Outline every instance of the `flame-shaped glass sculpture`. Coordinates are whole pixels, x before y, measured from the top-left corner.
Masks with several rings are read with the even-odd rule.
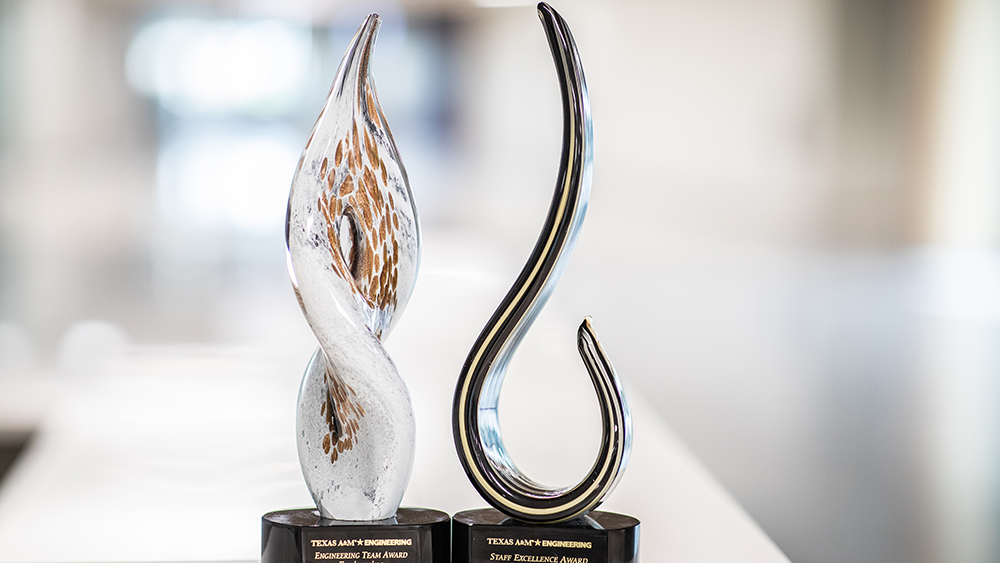
[[[444,563],[450,560],[450,517],[442,511],[398,507],[411,473],[414,451],[414,420],[408,390],[382,344],[405,306],[414,285],[420,253],[420,236],[417,215],[405,172],[378,100],[369,68],[380,19],[372,13],[353,38],[299,162],[290,191],[286,222],[286,238],[290,274],[298,301],[321,346],[307,366],[298,398],[296,435],[299,458],[304,478],[318,509],[292,509],[267,513],[262,520],[262,563],[308,563],[331,560],[372,561],[406,560],[415,563]]]
[[[298,300],[320,346],[307,367],[299,396],[296,431],[299,458],[305,481],[324,518],[353,521],[386,519],[395,515],[411,472],[414,443],[414,423],[408,390],[382,344],[404,308],[414,285],[420,253],[420,230],[407,177],[375,91],[370,62],[380,19],[371,14],[353,39],[334,80],[333,86],[299,161],[289,196],[286,229],[289,270]]]

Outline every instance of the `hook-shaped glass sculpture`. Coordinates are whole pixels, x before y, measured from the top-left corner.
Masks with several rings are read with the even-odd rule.
[[[595,508],[617,483],[628,460],[631,444],[631,419],[623,389],[591,325],[590,317],[585,318],[578,331],[578,348],[597,392],[603,421],[603,435],[599,455],[589,474],[578,484],[564,488],[547,488],[529,479],[515,466],[502,441],[497,410],[500,391],[507,366],[516,348],[552,292],[569,259],[585,215],[592,177],[592,129],[588,94],[578,50],[565,20],[545,3],[538,4],[538,12],[549,41],[561,89],[564,115],[563,146],[556,188],[543,230],[526,265],[470,351],[457,384],[453,410],[453,431],[459,457],[470,480],[486,501],[505,514],[524,521],[557,522],[574,518]]]
[[[286,238],[290,274],[300,305],[320,345],[307,368],[299,395],[296,430],[299,458],[306,483],[323,517],[344,520],[381,520],[395,515],[412,470],[415,425],[408,390],[381,343],[392,329],[412,291],[419,263],[420,237],[417,216],[405,171],[377,98],[369,65],[380,19],[372,13],[354,36],[299,162],[290,192],[286,222]]]

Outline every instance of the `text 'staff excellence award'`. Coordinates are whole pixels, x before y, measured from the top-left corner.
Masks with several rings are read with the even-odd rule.
[[[578,330],[578,348],[598,395],[604,428],[599,456],[589,474],[578,484],[564,488],[547,488],[529,479],[516,467],[506,449],[500,431],[497,408],[501,386],[507,366],[520,341],[551,294],[571,254],[586,211],[592,177],[592,130],[588,93],[577,48],[564,18],[543,2],[537,8],[550,45],[562,93],[564,116],[563,148],[555,192],[543,230],[526,265],[472,348],[459,378],[454,401],[453,428],[458,455],[472,484],[493,508],[456,513],[453,519],[453,563],[496,561],[631,563],[638,559],[639,521],[633,517],[593,510],[616,485],[628,460],[631,442],[631,420],[623,389],[587,317]]]
[[[376,95],[369,64],[380,22],[375,14],[368,17],[353,39],[340,66],[329,95],[302,154],[291,186],[286,223],[286,239],[291,279],[300,305],[320,345],[306,369],[297,404],[297,448],[303,475],[317,508],[273,512],[263,516],[262,563],[310,563],[320,561],[397,561],[446,563],[449,559],[449,516],[436,510],[399,508],[413,465],[415,428],[408,390],[381,343],[391,331],[410,296],[417,273],[420,250],[418,218],[402,163]]]

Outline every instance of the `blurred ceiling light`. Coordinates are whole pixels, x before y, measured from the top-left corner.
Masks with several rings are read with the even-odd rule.
[[[180,114],[227,114],[276,115],[286,110],[299,98],[308,77],[312,44],[310,29],[277,20],[212,20],[189,18],[167,18],[150,22],[136,34],[129,48],[126,60],[126,73],[133,88],[158,100],[163,107]]]
[[[516,7],[533,6],[537,4],[537,1],[531,0],[474,0],[474,3],[479,7],[487,8],[510,7]]]
[[[158,168],[158,186],[161,210],[170,219],[186,222],[192,221],[207,229],[228,230],[250,234],[265,234],[279,232],[282,227],[290,183],[299,155],[302,142],[298,135],[280,128],[256,128],[234,127],[210,129],[196,127],[170,136],[161,150]]]

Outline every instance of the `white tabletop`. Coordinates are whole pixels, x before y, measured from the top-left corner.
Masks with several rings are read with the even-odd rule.
[[[129,561],[246,561],[259,559],[261,516],[268,511],[312,505],[299,471],[294,444],[294,406],[298,383],[312,347],[304,322],[287,324],[297,346],[137,346],[98,373],[40,386],[48,400],[39,399],[39,388],[0,382],[1,406],[18,404],[17,393],[45,406],[37,436],[0,490],[0,561],[38,562]],[[418,427],[416,460],[403,505],[436,508],[450,513],[485,506],[465,477],[454,451],[450,424],[453,387],[464,355],[505,288],[488,264],[475,263],[475,249],[454,240],[425,255],[418,289],[387,346],[411,390]],[[631,393],[635,435],[631,460],[622,480],[600,509],[633,515],[641,520],[641,559],[648,561],[785,563],[785,556],[661,422],[639,393]],[[547,309],[512,363],[501,401],[501,422],[511,453],[526,473],[544,484],[568,484],[586,473],[596,453],[600,419],[587,374],[574,356],[575,322]],[[279,325],[297,314],[294,299],[283,312],[264,320]],[[460,268],[449,267],[455,256],[463,256]]]

